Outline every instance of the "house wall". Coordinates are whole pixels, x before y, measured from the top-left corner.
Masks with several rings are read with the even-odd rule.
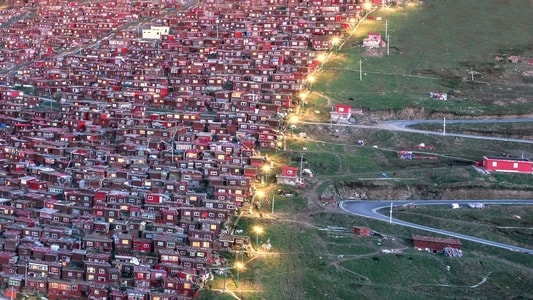
[[[507,172],[528,173],[533,173],[533,162],[526,160],[503,159],[483,157],[483,165],[486,170],[492,172]]]

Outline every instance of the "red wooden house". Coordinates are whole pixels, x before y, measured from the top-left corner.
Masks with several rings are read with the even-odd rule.
[[[342,121],[346,121],[351,117],[352,113],[352,108],[350,105],[344,104],[337,104],[334,106],[334,110],[330,113],[330,120],[334,122]]]
[[[441,252],[444,248],[449,247],[455,248],[460,250],[462,245],[460,240],[451,238],[442,238],[423,236],[413,235],[413,240],[414,248],[422,250],[427,250],[433,252]]]
[[[84,299],[83,294],[82,296],[81,286],[79,281],[67,281],[56,279],[48,279],[48,299],[54,300],[73,299]]]
[[[297,167],[288,166],[284,165],[286,166],[282,166],[281,174],[276,175],[278,185],[279,184],[296,185],[300,183],[300,179],[298,174],[299,168]]]
[[[482,165],[487,171],[492,172],[501,172],[522,173],[529,174],[533,173],[533,161],[528,159],[518,158],[496,157],[490,157],[484,156],[483,158]]]

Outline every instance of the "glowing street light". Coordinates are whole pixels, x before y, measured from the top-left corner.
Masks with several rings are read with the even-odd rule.
[[[338,51],[338,46],[340,42],[340,38],[336,36],[332,38],[331,41],[332,46],[335,52],[336,55]]]
[[[260,235],[263,231],[263,228],[259,226],[255,226],[254,225],[253,230],[256,234],[256,249],[259,249],[258,244],[258,239],[259,233]]]
[[[318,58],[316,59],[320,62],[319,69],[320,70],[322,70],[324,64],[327,59],[327,55],[325,53],[321,53],[319,54],[318,54],[316,58]]]
[[[295,134],[294,133],[295,124],[299,122],[299,119],[297,115],[292,115],[289,119],[290,127],[291,131],[291,135]]]
[[[256,191],[256,196],[260,198],[264,197],[265,196],[265,192],[263,190],[260,190]]]
[[[325,53],[321,53],[317,55],[317,60],[322,63],[324,63],[327,57]]]
[[[253,208],[255,203],[255,197],[258,197],[260,199],[265,196],[265,192],[261,190],[257,190],[252,198],[252,202],[250,204],[250,214],[254,213],[253,212]],[[256,206],[259,207],[259,205]],[[259,209],[258,210],[259,212]]]
[[[309,91],[312,91],[312,86],[316,79],[315,79],[314,75],[310,74],[307,78],[307,80],[309,83]]]
[[[363,5],[364,10],[368,12],[372,7],[372,3],[368,2],[365,2]]]
[[[309,94],[307,91],[304,91],[300,92],[299,96],[301,101],[300,101],[303,106],[305,107],[306,103],[306,98],[307,98]],[[309,76],[313,78],[312,80],[314,81],[314,77],[311,75]]]
[[[241,262],[236,262],[235,265],[235,269],[237,269],[236,285],[237,289],[239,286],[240,274],[240,270],[244,268],[244,264]]]
[[[262,168],[262,169],[265,174],[265,184],[268,184],[268,175],[271,168],[269,165],[264,165]]]

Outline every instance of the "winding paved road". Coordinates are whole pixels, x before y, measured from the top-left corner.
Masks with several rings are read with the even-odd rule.
[[[445,120],[398,120],[396,121],[386,121],[379,124],[375,127],[396,131],[404,131],[428,134],[443,135],[443,132],[422,130],[408,127],[417,124],[443,124]],[[513,118],[491,119],[460,120],[450,120],[446,119],[445,124],[479,124],[512,123],[529,122],[533,123],[533,118],[527,117],[525,118]],[[470,135],[450,132],[446,132],[445,135],[448,136],[468,138],[488,140],[509,141],[522,143],[533,144],[533,140],[486,136]]]
[[[316,125],[360,128],[375,129],[381,129],[395,131],[399,131],[437,135],[443,135],[443,132],[417,129],[409,127],[410,126],[418,124],[443,124],[443,120],[425,120],[421,119],[419,120],[400,120],[384,121],[375,125],[345,124],[341,124],[318,122],[304,122],[306,121],[298,122],[301,124]],[[533,123],[533,117],[526,117],[522,118],[512,118],[490,119],[486,119],[464,120],[460,119],[454,120],[446,120],[446,124],[475,124],[514,123],[529,122]],[[450,132],[446,132],[444,136],[458,137],[489,140],[506,141],[516,142],[529,144],[533,144],[533,140],[511,138],[490,136],[470,135]]]
[[[463,205],[470,203],[482,203],[486,205],[533,205],[533,200],[428,200],[406,201],[396,201],[392,200],[386,201],[370,201],[348,200],[339,203],[339,207],[343,210],[351,214],[373,219],[389,222],[391,220],[389,215],[380,214],[378,210],[385,208],[390,208],[392,202],[394,207],[410,204],[415,205],[450,205],[456,203]],[[524,248],[479,238],[449,231],[416,224],[393,218],[391,223],[412,228],[423,230],[482,244],[522,253],[533,254],[533,249]]]

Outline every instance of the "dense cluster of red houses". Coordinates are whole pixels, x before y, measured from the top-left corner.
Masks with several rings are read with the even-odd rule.
[[[0,289],[45,293],[51,299],[167,300],[192,297],[199,284],[208,278],[210,265],[217,261],[214,250],[239,248],[250,241],[246,236],[233,235],[227,223],[235,212],[254,192],[253,184],[265,161],[258,151],[276,148],[285,128],[284,117],[299,104],[298,94],[306,85],[306,76],[321,64],[316,58],[318,52],[331,50],[333,38],[340,38],[355,25],[361,11],[358,0],[333,0],[203,1],[196,3],[149,0],[132,1],[120,0],[104,1],[14,0],[9,2],[15,9],[1,10],[0,89],[0,264]],[[282,175],[293,181],[298,169],[285,168],[293,173]]]

